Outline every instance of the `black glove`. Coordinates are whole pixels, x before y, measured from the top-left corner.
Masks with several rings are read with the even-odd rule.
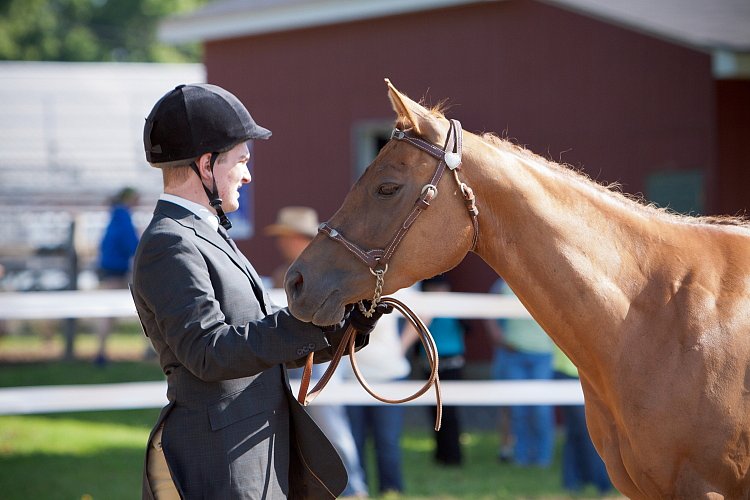
[[[357,310],[357,306],[354,304],[349,304],[345,306],[343,318],[337,324],[321,327],[320,327],[328,340],[332,347],[329,353],[330,356],[333,356],[333,352],[343,339],[345,333],[350,325],[350,318],[353,311]],[[369,334],[362,335],[355,329],[354,335],[355,337],[354,346],[357,351],[369,343]]]
[[[372,332],[377,322],[383,314],[388,314],[393,311],[393,307],[389,304],[381,302],[375,308],[371,317],[367,318],[359,307],[355,307],[349,315],[349,324],[354,327],[358,334],[367,335]],[[369,310],[371,305],[371,301],[365,299],[362,303],[365,310]]]
[[[354,304],[349,304],[345,306],[343,318],[337,323],[332,325],[324,326],[319,327],[325,334],[329,334],[335,332],[339,332],[339,331],[343,334],[344,329],[351,313],[351,312],[355,306]]]

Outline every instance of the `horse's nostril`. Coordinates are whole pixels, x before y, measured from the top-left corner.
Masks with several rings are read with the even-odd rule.
[[[304,280],[302,274],[295,270],[290,270],[287,274],[286,279],[285,288],[288,296],[292,299],[297,298],[302,292],[303,284]]]

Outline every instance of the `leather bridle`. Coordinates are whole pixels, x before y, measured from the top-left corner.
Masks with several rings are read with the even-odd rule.
[[[391,140],[405,141],[439,160],[436,168],[429,182],[423,186],[420,195],[404,221],[385,247],[381,249],[364,250],[326,222],[321,223],[317,231],[340,243],[366,265],[376,278],[376,290],[369,310],[365,310],[360,301],[359,306],[368,318],[379,301],[385,274],[388,269],[388,264],[396,249],[419,215],[430,206],[430,202],[438,195],[437,187],[447,167],[452,173],[461,191],[471,219],[473,228],[473,237],[471,251],[475,249],[479,235],[478,220],[478,213],[472,188],[461,181],[458,175],[462,161],[462,127],[458,120],[452,118],[444,146],[441,148],[423,139],[396,128],[392,131]]]
[[[442,413],[442,403],[438,372],[438,354],[436,345],[429,331],[419,317],[404,304],[392,297],[381,297],[385,274],[388,269],[388,264],[396,249],[419,215],[430,206],[430,202],[438,195],[437,187],[447,167],[452,172],[455,180],[461,191],[472,222],[473,230],[472,251],[476,248],[479,233],[478,222],[478,213],[472,188],[460,181],[458,174],[462,160],[462,129],[459,120],[450,120],[450,126],[445,143],[442,148],[398,128],[392,131],[391,140],[405,141],[439,160],[437,166],[430,180],[423,188],[411,211],[385,247],[381,249],[364,250],[326,222],[320,224],[318,231],[341,244],[365,264],[376,278],[375,292],[369,310],[359,301],[358,306],[366,317],[371,317],[378,303],[383,302],[391,305],[400,311],[414,326],[426,351],[431,367],[430,374],[424,386],[414,394],[400,399],[388,399],[377,394],[367,385],[356,364],[354,342],[356,334],[353,327],[349,326],[332,359],[329,366],[314,388],[308,393],[314,354],[310,353],[306,361],[298,396],[299,402],[305,405],[309,404],[322,390],[330,379],[344,354],[344,350],[348,348],[351,365],[356,377],[365,390],[375,398],[386,403],[396,404],[410,401],[424,394],[431,386],[435,386],[437,405],[435,431],[440,429]]]

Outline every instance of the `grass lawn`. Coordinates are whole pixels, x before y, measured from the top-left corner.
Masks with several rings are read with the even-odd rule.
[[[131,499],[140,498],[140,477],[145,445],[150,425],[158,415],[158,410],[141,410],[64,414],[37,416],[0,416],[0,490],[4,499]]]
[[[148,432],[159,410],[136,410],[25,416],[0,416],[0,489],[4,500],[39,499],[133,499],[139,497],[142,461]],[[432,437],[428,429],[408,429],[402,439],[406,490],[404,495],[390,495],[388,499],[546,499],[571,498],[560,489],[559,460],[548,470],[523,468],[497,463],[495,459],[497,440],[492,433],[478,431],[464,433],[463,440],[466,462],[462,468],[437,467],[431,461]]]
[[[0,416],[0,496],[3,500],[28,499],[114,500],[140,498],[141,469],[148,433],[160,409],[145,410],[113,411],[17,416]],[[425,418],[425,425],[412,425],[405,430],[402,440],[406,493],[389,499],[553,499],[572,498],[560,488],[560,454],[550,469],[522,468],[496,462],[497,434],[488,430],[469,429],[461,436],[467,462],[460,468],[437,467],[431,460],[433,445],[430,423]],[[143,381],[163,379],[158,365],[152,361],[129,360],[112,362],[103,367],[94,366],[89,359],[68,362],[48,361],[9,361],[4,357],[11,349],[15,354],[29,349],[15,338],[10,349],[6,339],[0,338],[0,387],[39,385]],[[123,333],[124,338],[115,343],[130,346],[131,352],[140,352],[140,339],[133,333]],[[578,498],[595,498],[593,489]]]

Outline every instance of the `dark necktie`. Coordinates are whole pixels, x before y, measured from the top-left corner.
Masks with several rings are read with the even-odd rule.
[[[217,230],[222,237],[227,241],[234,251],[239,257],[242,257],[242,255],[235,243],[229,236],[225,228],[221,226],[219,226]]]
[[[225,228],[220,225],[217,230],[220,235],[227,241],[236,254],[240,262],[244,267],[244,258],[233,240],[229,236]],[[263,298],[263,294],[258,283],[250,276],[250,281],[256,298],[261,306],[261,309],[265,311],[265,304]],[[248,273],[252,274],[249,269],[247,269]]]

